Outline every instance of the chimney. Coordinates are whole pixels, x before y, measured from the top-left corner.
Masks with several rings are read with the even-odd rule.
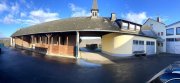
[[[161,22],[161,21],[160,17],[157,17],[157,22]]]
[[[115,21],[117,18],[115,13],[112,13],[111,16],[111,21]]]

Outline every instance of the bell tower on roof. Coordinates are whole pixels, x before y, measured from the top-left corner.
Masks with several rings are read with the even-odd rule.
[[[92,4],[91,15],[92,13],[91,18],[97,18],[98,16],[99,11],[98,7],[97,0],[93,0],[93,6]]]

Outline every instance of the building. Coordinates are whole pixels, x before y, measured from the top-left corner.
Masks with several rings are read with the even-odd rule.
[[[0,38],[0,44],[5,45],[3,46],[9,47],[10,45],[10,38]]]
[[[171,24],[167,26],[166,27],[166,41],[167,43],[166,44],[167,46],[166,51],[167,49],[167,53],[180,54],[180,21],[177,22],[172,24]]]
[[[116,18],[116,14],[112,13],[110,17],[102,17],[98,16],[99,11],[98,7],[97,0],[94,0],[91,12],[92,15],[88,17],[80,17],[57,20],[40,24],[21,29],[17,31],[13,34],[12,35],[11,43],[13,47],[25,49],[38,52],[41,53],[51,56],[58,56],[74,58],[80,58],[80,52],[79,47],[80,41],[80,37],[101,37],[102,48],[102,52],[110,55],[121,56],[132,56],[134,51],[145,51],[148,55],[155,54],[156,52],[156,37],[154,36],[145,35],[141,30],[142,25],[128,21]]]
[[[161,22],[160,18],[158,16],[157,20],[156,20],[149,18],[143,25],[142,31],[146,34],[149,35],[158,37],[157,38],[157,53],[162,53],[166,52],[166,40],[165,42],[166,36],[166,25],[165,24]]]

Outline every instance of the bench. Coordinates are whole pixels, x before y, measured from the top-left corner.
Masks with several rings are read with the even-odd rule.
[[[135,51],[133,52],[134,56],[138,57],[141,56],[146,56],[146,55],[145,51]]]

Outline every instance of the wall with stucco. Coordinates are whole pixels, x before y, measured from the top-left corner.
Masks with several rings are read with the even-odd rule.
[[[156,39],[146,37],[131,35],[125,35],[117,33],[112,33],[102,36],[102,52],[106,53],[107,54],[118,56],[132,56],[133,51],[132,50],[133,44],[133,40],[141,40],[146,41],[144,42],[149,41],[154,41],[156,44]],[[146,44],[145,42],[145,47],[146,45]],[[146,48],[147,47],[143,48],[146,49]]]

